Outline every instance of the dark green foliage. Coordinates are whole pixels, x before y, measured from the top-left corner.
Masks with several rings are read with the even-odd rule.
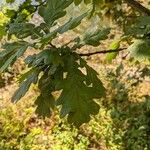
[[[39,71],[35,70],[33,72],[29,72],[31,73],[26,77],[25,81],[22,82],[18,90],[17,90],[12,98],[12,101],[15,102],[16,102],[22,98],[20,97],[23,97],[29,89],[32,83],[36,84],[38,80]]]
[[[21,39],[25,38],[34,34],[36,35],[36,33],[35,33],[37,29],[34,29],[35,27],[36,26],[30,23],[12,23],[14,24],[10,24],[9,29],[9,34],[15,34],[16,37],[20,39]]]
[[[22,56],[28,47],[29,43],[25,42],[16,42],[12,43],[6,43],[3,47],[4,50],[0,53],[0,72],[3,72],[5,70],[16,61],[16,59]]]
[[[53,96],[50,92],[52,92],[54,87],[53,86],[52,80],[50,76],[48,76],[48,73],[50,72],[46,71],[40,79],[39,82],[38,86],[40,90],[41,93],[36,100],[35,103],[37,105],[36,112],[37,113],[42,116],[47,117],[49,117],[51,114],[51,109],[54,109],[55,105],[55,100]]]
[[[63,25],[59,27],[55,30],[51,32],[50,32],[41,38],[41,42],[44,43],[50,42],[56,37],[58,33],[61,34],[62,34],[70,30],[75,28],[76,27],[81,23],[82,19],[86,17],[87,15],[87,13],[85,13],[75,18],[70,18],[69,21],[68,21]]]
[[[70,0],[48,0],[48,3],[47,1],[46,7],[42,6],[39,9],[39,13],[43,18],[46,24],[47,23],[49,26],[50,28],[56,20],[66,15],[65,7],[66,8],[74,1]]]
[[[90,114],[94,115],[98,113],[99,107],[93,100],[95,98],[102,98],[100,97],[104,95],[105,90],[102,84],[97,77],[97,73],[91,68],[85,64],[85,66],[87,70],[87,75],[83,74],[78,68],[79,68],[79,64],[73,60],[76,59],[71,56],[70,55],[70,60],[67,60],[69,65],[67,69],[67,77],[60,83],[60,88],[64,89],[63,90],[60,96],[57,101],[57,105],[62,105],[61,113],[61,117],[65,117],[68,113],[68,122],[73,123],[77,126],[81,126],[82,122],[88,122],[90,119]]]
[[[129,48],[129,50],[131,54],[132,57],[136,57],[134,58],[140,61],[145,60],[149,60],[150,58],[150,39],[139,39],[141,40],[136,40]]]
[[[126,30],[127,30],[126,33],[127,35],[131,35],[138,38],[144,38],[142,37],[147,38],[148,38],[148,34],[150,33],[150,16],[144,16],[140,17],[135,17],[135,19],[133,21],[132,27],[131,24],[129,28],[127,25]]]
[[[86,43],[84,44],[95,46],[99,46],[100,44],[100,40],[104,40],[107,39],[109,32],[110,34],[110,30],[111,29],[107,28],[102,30],[99,29],[95,31],[93,31],[86,33],[84,39],[82,40]]]
[[[84,35],[78,36],[73,40],[71,41],[72,45],[67,44],[61,46],[53,45],[53,41],[59,36],[79,26],[84,19],[88,17],[89,18],[96,14],[101,15],[99,8],[103,10],[108,9],[106,15],[110,13],[111,6],[113,6],[113,13],[117,8],[114,4],[122,5],[122,1],[110,1],[92,0],[94,1],[84,0],[85,5],[91,3],[92,7],[90,10],[80,14],[76,17],[72,17],[64,21],[64,24],[60,23],[60,19],[66,16],[67,11],[65,10],[71,5],[79,5],[82,1],[83,0],[49,0],[45,1],[37,0],[38,5],[33,5],[31,0],[26,0],[19,6],[18,10],[11,11],[7,11],[6,14],[10,19],[6,24],[0,26],[0,38],[5,35],[7,39],[11,41],[3,45],[3,49],[0,53],[0,71],[3,72],[10,66],[20,57],[21,57],[28,48],[39,49],[38,53],[28,56],[25,60],[26,65],[30,70],[21,77],[20,82],[20,87],[13,96],[12,101],[16,102],[24,96],[32,84],[37,84],[40,91],[41,92],[35,103],[37,106],[36,111],[39,115],[46,116],[50,116],[52,111],[57,105],[61,105],[61,117],[67,116],[70,123],[79,126],[83,123],[89,121],[92,115],[96,115],[99,110],[99,106],[95,100],[105,96],[105,89],[97,74],[81,57],[75,50],[86,45],[90,45],[95,47],[100,45],[101,41],[107,39],[110,32],[110,28],[95,28],[94,26],[92,30],[87,29],[87,31]],[[136,19],[130,25],[132,24],[131,29],[123,35],[127,35],[127,40],[131,38],[139,38],[129,49],[132,57],[142,60],[149,59],[149,18],[148,16],[138,17],[136,15]],[[32,17],[35,13],[39,14],[43,20],[39,25],[36,25],[30,21]],[[118,53],[116,52],[107,56],[107,59],[111,62],[115,58]],[[114,46],[110,47],[111,50],[119,50],[120,41]],[[55,100],[52,93],[57,91],[60,92],[59,98]],[[14,1],[7,1],[8,3],[12,3]],[[117,18],[115,22],[118,22]]]

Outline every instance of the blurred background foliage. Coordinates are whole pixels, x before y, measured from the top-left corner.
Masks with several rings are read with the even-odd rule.
[[[32,88],[31,92],[21,101],[18,104],[14,105],[9,101],[10,94],[14,87],[14,82],[15,83],[19,73],[25,67],[21,60],[17,62],[17,66],[10,67],[6,73],[0,75],[0,146],[0,150],[52,150],[50,149],[59,150],[69,150],[73,149],[78,150],[95,150],[93,149],[102,150],[150,150],[150,97],[149,93],[150,89],[149,84],[149,76],[150,74],[149,65],[136,63],[132,60],[130,61],[126,60],[120,61],[120,57],[124,57],[124,54],[120,54],[109,66],[104,57],[106,56],[90,57],[86,59],[101,73],[100,79],[101,78],[107,89],[107,97],[98,102],[101,108],[99,114],[92,119],[88,124],[84,125],[77,129],[68,124],[66,120],[59,119],[58,110],[55,110],[50,120],[49,118],[43,119],[36,116],[34,112],[35,108],[34,102],[39,92],[36,86]],[[86,26],[113,26],[114,17],[117,22],[117,31],[122,33],[127,22],[126,22],[124,13],[120,10],[127,11],[129,16],[137,15],[139,13],[125,7],[121,7],[121,1],[116,1],[117,5],[112,5],[112,3],[106,3],[97,8],[95,12],[100,18],[94,17],[92,22],[85,21],[83,25],[73,31],[77,34],[83,32]],[[8,7],[11,8],[16,9],[20,1],[15,4],[6,5],[6,3],[1,1],[0,4],[1,8],[0,15],[0,33],[3,33],[1,26],[5,25],[9,20],[5,14]],[[84,3],[80,9],[80,5],[76,10],[72,11],[71,6],[68,10],[70,16],[75,15],[80,11],[85,10],[85,6]],[[104,48],[109,47],[109,42],[104,43]],[[110,41],[114,38],[116,31],[113,32]],[[127,23],[130,29],[130,23],[135,20],[133,19]],[[67,40],[67,38],[61,38],[61,42]],[[149,1],[144,1],[147,6]],[[115,36],[120,36],[120,33],[119,34]],[[132,34],[136,34],[136,32]]]
[[[56,110],[52,115],[51,119],[47,118],[43,119],[36,116],[34,112],[35,110],[35,106],[34,101],[38,92],[37,87],[32,87],[32,91],[21,101],[15,105],[10,102],[7,98],[1,99],[0,106],[0,149],[13,150],[52,150],[50,149],[59,150],[68,150],[72,149],[79,150],[95,149],[110,150],[149,150],[150,146],[150,100],[148,83],[149,79],[149,71],[146,65],[142,65],[138,64],[136,66],[132,64],[126,64],[128,61],[124,61],[121,65],[116,65],[116,68],[111,66],[103,65],[103,67],[96,66],[101,73],[100,77],[104,83],[107,90],[107,97],[102,99],[98,102],[100,106],[100,111],[98,115],[94,117],[89,123],[84,125],[77,129],[67,123],[66,119],[59,119],[58,111]]]

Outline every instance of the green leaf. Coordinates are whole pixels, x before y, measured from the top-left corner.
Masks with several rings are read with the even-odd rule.
[[[33,74],[31,73],[35,71],[35,68],[33,68],[28,71],[24,73],[19,76],[18,81],[20,83],[24,81],[30,74]]]
[[[41,38],[41,43],[47,43],[52,41],[57,35],[57,30],[55,30],[47,34]]]
[[[0,68],[0,72],[2,72],[8,68],[8,66],[13,64],[15,60],[23,55],[25,51],[28,47],[28,43],[24,42],[16,43],[17,42],[13,43],[8,43],[3,46],[3,48],[4,48],[6,49],[1,52],[0,53],[0,61],[1,59]]]
[[[91,87],[87,87],[83,82],[81,75],[80,77],[81,72],[72,72],[74,73],[69,73],[67,77],[62,84],[63,88],[61,95],[57,101],[58,106],[59,105],[62,105],[61,113],[61,117],[63,117],[67,115],[68,113],[68,120],[69,122],[75,124],[73,125],[79,126],[83,123],[88,122],[90,119],[90,115],[95,114],[97,114],[99,110],[99,106],[92,100],[93,96],[93,95],[91,91],[92,88]]]
[[[50,31],[49,28],[46,23],[42,23],[41,22],[40,27],[47,35]]]
[[[59,28],[58,27],[58,31],[61,35],[62,34],[67,31],[70,30],[74,29],[76,27],[80,24],[83,19],[84,18],[89,14],[85,13],[75,18],[70,18],[70,20]]]
[[[104,96],[105,96],[106,92],[105,94],[105,89],[102,82],[101,81],[98,77],[99,74],[92,68],[89,66],[88,66],[86,61],[81,58],[80,59],[80,67],[83,68],[85,67],[86,69],[86,75],[87,73],[86,78],[86,83],[87,85],[92,87],[93,89],[94,94],[95,92],[95,97],[100,98]]]
[[[140,38],[144,36],[144,35],[148,35],[150,32],[150,16],[139,16],[141,17],[137,17],[135,20],[135,23],[131,25],[126,27],[126,35],[131,35],[135,37],[139,37],[137,38],[141,37]]]
[[[70,20],[68,22],[61,26],[57,29],[47,34],[42,38],[41,39],[42,44],[43,43],[47,43],[52,41],[57,35],[57,33],[64,34],[62,33],[69,31],[67,30],[71,30],[78,26],[81,22],[83,18],[85,18],[87,15],[87,13],[85,13],[75,18],[70,18]]]
[[[92,84],[93,92],[95,94],[95,98],[99,98],[104,97],[106,93],[105,94],[105,89],[103,85],[103,84],[98,77],[98,73],[92,68],[88,66],[86,66],[87,73],[86,82],[89,86],[90,85]]]
[[[43,50],[43,51],[37,54],[32,64],[32,66],[36,67],[40,65],[42,63],[46,64],[44,65],[52,63],[52,54],[50,50]]]
[[[45,117],[50,117],[51,115],[51,108],[54,102],[55,102],[54,99],[54,98],[51,94],[47,95],[44,94],[43,96],[42,94],[39,96],[38,97],[35,102],[35,103],[37,106],[36,111],[35,112],[39,115]]]
[[[89,121],[91,116],[97,114],[99,110],[99,106],[93,99],[102,97],[104,94],[104,88],[102,84],[97,77],[97,73],[89,67],[87,67],[87,75],[83,74],[78,68],[79,66],[77,62],[75,61],[76,59],[71,56],[70,56],[68,61],[69,65],[67,69],[67,77],[62,81],[60,85],[62,89],[62,92],[60,96],[57,101],[57,105],[62,105],[61,111],[60,114],[61,117],[66,117],[64,116],[68,115],[68,121],[76,126],[79,126],[84,123]],[[89,84],[86,83],[88,82]]]
[[[13,34],[18,38],[23,39],[21,38],[25,38],[34,34],[37,35],[34,28],[35,28],[35,25],[30,23],[12,23],[11,25],[10,23],[9,30],[9,34],[13,35],[11,34]]]
[[[3,47],[1,48],[5,50],[0,51],[0,59],[4,58],[4,57],[13,51],[18,48],[18,44],[16,43],[6,43],[2,46]]]
[[[2,64],[1,68],[0,66],[0,72],[2,72],[7,69],[9,65],[11,65],[14,61],[16,57],[15,53],[14,55],[12,55],[3,63],[5,64]]]
[[[6,11],[5,15],[9,18],[14,19],[16,12],[17,11],[10,9],[12,10],[9,9],[7,10]]]
[[[108,63],[112,63],[112,60],[116,58],[119,52],[111,52],[113,53],[108,53],[106,56],[106,60]]]
[[[130,51],[130,55],[136,59],[137,60],[141,61],[145,61],[150,59],[150,39],[138,39],[140,40],[135,40],[135,42],[127,49]]]
[[[35,70],[35,71],[28,75],[28,76],[25,81],[22,82],[19,88],[14,94],[12,98],[12,102],[16,102],[15,103],[23,97],[29,89],[32,83],[35,84],[37,83],[38,79],[39,71]]]
[[[0,39],[4,36],[6,35],[5,26],[0,26]]]
[[[95,31],[91,31],[86,33],[83,39],[83,41],[86,43],[84,44],[95,46],[99,46],[100,44],[100,40],[105,40],[108,36],[108,35],[110,32],[110,28],[108,28],[101,30],[99,29]]]
[[[57,52],[55,48],[50,48],[52,49],[48,49],[44,50],[36,55],[35,56],[34,60],[32,62],[32,66],[36,67],[43,63],[45,64],[43,65],[53,65],[51,64],[56,65],[62,65],[63,63],[60,55],[58,51]]]
[[[77,6],[83,1],[81,0],[74,0],[74,4]]]
[[[74,1],[72,0],[48,0],[47,3],[47,5],[45,6],[41,6],[39,10],[39,13],[41,17],[43,17],[45,22],[51,27],[56,20],[64,16],[65,16],[66,12],[65,9]]]
[[[150,16],[141,16],[137,18],[137,25],[140,26],[150,25]]]
[[[108,53],[106,56],[106,61],[109,63],[111,63],[113,59],[115,59],[117,56],[119,52],[111,52],[113,53]],[[113,41],[109,47],[109,50],[115,50],[119,49],[120,45],[120,42],[122,41],[118,40],[117,41]]]
[[[53,90],[53,86],[51,76],[49,76],[47,70],[40,79],[38,84],[39,90],[40,88],[41,93],[36,100],[35,103],[37,105],[36,112],[38,115],[45,117],[49,117],[51,114],[51,109],[54,109],[55,105],[55,100],[52,94],[51,93]]]

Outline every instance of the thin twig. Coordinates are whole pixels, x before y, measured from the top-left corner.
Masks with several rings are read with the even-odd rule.
[[[99,54],[103,54],[117,52],[122,51],[128,49],[126,48],[119,48],[121,49],[113,50],[103,50],[89,53],[79,53],[79,56],[89,56]]]
[[[35,9],[35,13],[37,11],[40,6],[44,5],[44,2],[45,4],[47,0],[44,1],[38,5],[34,5]]]
[[[51,43],[48,44],[53,48],[56,48],[56,46]]]

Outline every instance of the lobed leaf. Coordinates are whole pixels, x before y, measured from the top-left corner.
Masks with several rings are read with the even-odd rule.
[[[87,75],[84,74],[78,69],[80,65],[76,62],[76,58],[73,57],[75,56],[70,56],[68,62],[70,64],[67,68],[67,77],[61,82],[60,87],[61,85],[62,92],[60,96],[57,101],[57,105],[62,105],[61,111],[60,114],[61,117],[66,117],[64,116],[68,115],[68,121],[76,126],[79,126],[84,123],[89,121],[91,116],[97,114],[99,110],[99,106],[94,100],[95,98],[99,98],[105,95],[105,89],[102,84],[100,80],[97,77],[97,73],[91,68],[84,63],[87,69]]]
[[[29,89],[32,83],[35,84],[36,84],[38,80],[38,76],[40,72],[38,70],[34,70],[32,73],[27,76],[26,80],[22,82],[19,88],[14,94],[12,98],[12,102],[16,102],[15,103],[23,97]]]
[[[51,27],[56,20],[66,15],[66,11],[64,10],[74,1],[72,0],[48,0],[47,3],[47,5],[45,6],[41,6],[38,13],[39,13],[42,18],[43,16],[44,21]]]
[[[103,40],[105,40],[108,36],[108,35],[110,32],[110,28],[108,28],[101,30],[99,29],[95,31],[87,32],[84,37],[83,40],[85,43],[85,44],[95,46],[99,46],[100,45],[100,41]]]
[[[39,96],[37,98],[35,102],[36,106],[37,104],[36,113],[39,115],[45,117],[49,117],[51,114],[51,109],[54,109],[55,104],[55,100],[52,94],[51,93],[53,89],[52,86],[53,88],[52,83],[52,81],[49,75],[48,76],[48,72],[45,72],[41,78],[40,78],[38,86],[41,92]]]
[[[88,14],[86,13],[83,14],[75,18],[70,18],[70,20],[62,26],[59,28],[58,27],[58,31],[61,35],[62,34],[67,31],[71,30],[78,26],[81,22]]]
[[[13,43],[7,43],[2,47],[6,50],[4,50],[1,52],[0,53],[0,61],[1,59],[0,66],[0,72],[1,72],[5,71],[8,67],[8,66],[13,64],[17,58],[21,57],[24,53],[25,51],[28,47],[29,46],[28,43],[24,42],[17,43],[15,42]]]
[[[99,109],[99,105],[92,100],[93,96],[92,88],[87,86],[83,83],[83,79],[82,78],[81,73],[79,70],[78,72],[76,71],[68,74],[66,79],[62,82],[63,90],[58,100],[57,99],[57,104],[62,106],[60,114],[61,117],[68,115],[68,120],[69,122],[75,124],[73,125],[79,126],[83,123],[88,122],[90,119],[90,115],[94,114],[93,115],[98,113]]]
[[[145,61],[150,59],[150,39],[138,39],[140,40],[135,40],[135,41],[128,49],[130,53],[130,55],[136,59],[137,60],[141,61]]]
[[[63,25],[51,32],[47,34],[43,37],[41,39],[42,44],[43,43],[47,43],[52,41],[57,35],[59,33],[60,34],[64,34],[62,33],[69,31],[67,30],[71,30],[78,26],[81,22],[83,18],[85,18],[87,15],[87,13],[85,13],[79,16],[74,18],[70,18],[70,20]]]

